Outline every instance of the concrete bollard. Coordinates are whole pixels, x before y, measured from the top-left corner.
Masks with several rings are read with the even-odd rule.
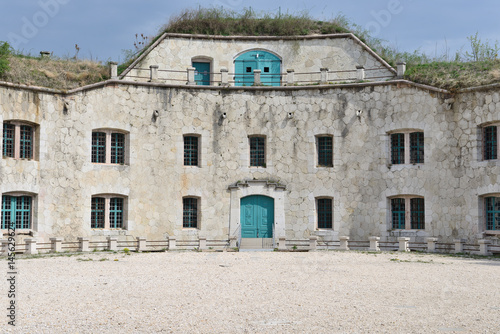
[[[193,67],[188,67],[187,70],[187,85],[196,85],[195,78],[195,68]]]
[[[54,238],[50,238],[51,246],[51,252],[55,252],[55,253],[63,251],[62,250],[62,238],[57,238],[58,237]]]
[[[257,86],[261,85],[261,70],[257,70],[257,69],[253,71],[254,75],[254,85]]]
[[[117,238],[115,237],[107,237],[108,245],[108,250],[111,251],[117,251]]]
[[[317,243],[318,237],[316,236],[310,236],[309,241],[309,251],[315,251],[317,248]]]
[[[7,239],[2,239],[1,241],[0,239],[1,245],[1,252],[3,255],[7,255],[8,254],[8,250],[9,240]]]
[[[227,86],[229,85],[228,74],[228,69],[224,67],[220,69],[221,75],[221,85],[223,86]]]
[[[462,239],[456,239],[454,240],[455,246],[455,253],[463,253],[464,249],[464,240]]]
[[[139,252],[141,252],[146,251],[147,247],[146,242],[146,237],[138,237],[136,238],[137,242],[137,247],[136,251]]]
[[[229,244],[230,248],[237,248],[237,237],[235,236],[230,236],[229,239]]]
[[[36,254],[38,253],[37,248],[37,244],[36,246],[37,240],[33,238],[27,238],[26,240],[25,238],[26,248],[26,254]]]
[[[159,66],[157,65],[150,65],[150,82],[158,82],[158,70]]]
[[[345,236],[341,236],[340,238],[339,236],[340,243],[339,250],[349,250],[348,243],[349,237]]]
[[[403,252],[409,252],[408,244],[410,240],[410,238],[404,237],[399,237],[398,240],[399,244],[399,248],[398,251]]]
[[[326,84],[328,81],[328,68],[320,68],[320,84]]]
[[[199,250],[203,250],[207,249],[207,242],[206,237],[199,237]]]
[[[289,86],[293,86],[294,84],[294,69],[287,69],[287,85]]]
[[[479,243],[480,249],[479,254],[482,255],[487,256],[492,254],[493,253],[489,252],[488,246],[491,242],[490,240],[486,239],[482,239],[478,241]]]
[[[169,236],[168,241],[169,241],[168,246],[168,250],[175,250],[176,248],[176,237],[173,236]]]
[[[282,236],[283,237],[279,237],[278,242],[278,250],[284,250],[288,249],[286,247],[286,237]]]
[[[79,251],[82,252],[88,252],[89,250],[89,238],[87,237],[78,237],[79,247]]]
[[[369,238],[370,244],[369,251],[376,252],[380,251],[379,243],[380,237],[372,236],[370,237]]]
[[[363,66],[356,66],[357,72],[356,71],[357,76],[357,80],[361,81],[365,80],[365,70]]]
[[[117,75],[118,69],[117,71],[118,63],[116,62],[110,62],[110,75],[111,79],[117,79],[118,77],[118,73]]]
[[[398,63],[397,64],[397,78],[399,79],[403,78],[406,70],[406,62],[400,62]]]
[[[427,252],[436,252],[436,243],[438,240],[437,238],[433,238],[431,237],[426,239],[427,243]]]

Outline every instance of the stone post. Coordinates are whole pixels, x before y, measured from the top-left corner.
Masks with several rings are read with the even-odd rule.
[[[36,244],[37,242],[37,240],[33,238],[27,238],[26,240],[25,238],[26,248],[26,254],[36,254],[38,253]]]
[[[87,237],[78,237],[79,247],[79,251],[82,252],[88,252],[89,250],[89,238]]]
[[[193,67],[188,67],[187,70],[187,85],[196,85],[195,78],[195,68]]]
[[[460,239],[456,239],[454,240],[455,246],[455,253],[463,253],[464,249],[464,240]]]
[[[369,238],[370,244],[369,251],[376,252],[380,251],[379,243],[380,237],[372,236],[370,237]]]
[[[223,66],[220,70],[221,74],[221,85],[223,86],[227,86],[229,85],[228,74],[228,69],[224,67]]]
[[[137,243],[137,248],[136,250],[137,252],[141,252],[146,251],[147,247],[146,242],[146,237],[136,237]]]
[[[230,236],[229,239],[229,246],[232,248],[237,248],[237,237],[235,236]]]
[[[158,82],[158,70],[159,66],[157,65],[150,65],[150,82]]]
[[[284,236],[282,236],[278,238],[278,250],[284,250],[288,249],[286,247],[286,237]]]
[[[50,238],[51,244],[51,252],[55,252],[55,253],[63,251],[62,250],[62,240],[64,239],[55,237],[56,238]]]
[[[427,251],[430,252],[436,252],[436,243],[438,240],[437,238],[433,238],[431,237],[426,239],[427,243]]]
[[[317,243],[318,237],[316,236],[310,236],[309,241],[310,241],[309,244],[309,251],[315,251],[317,248]]]
[[[398,240],[399,244],[399,248],[398,251],[403,252],[409,252],[408,244],[410,240],[410,238],[404,237],[399,237]]]
[[[3,239],[0,241],[1,243],[1,252],[3,255],[7,255],[8,253],[8,247],[9,243],[8,239]]]
[[[289,86],[293,86],[294,84],[294,69],[287,69],[287,85]]]
[[[398,63],[397,64],[397,78],[399,79],[403,78],[406,70],[406,62],[400,62]]]
[[[482,239],[478,241],[479,243],[480,249],[479,254],[482,255],[486,256],[491,255],[491,254],[488,249],[488,245],[492,242],[490,240],[486,239]]]
[[[339,236],[340,243],[339,250],[349,250],[348,243],[349,237],[347,236],[341,236],[340,238]]]
[[[50,57],[51,53],[52,52],[46,51],[42,51],[40,52],[40,56],[43,60],[43,58],[47,58]]]
[[[357,72],[357,80],[361,81],[365,80],[365,70],[363,66],[356,66]]]
[[[176,249],[176,237],[174,236],[169,236],[168,241],[169,241],[168,246],[168,250],[172,250]]]
[[[326,84],[328,80],[328,68],[320,68],[320,84]]]
[[[199,250],[203,250],[207,249],[207,242],[206,237],[199,237]]]
[[[256,70],[253,71],[254,75],[254,85],[256,86],[260,86],[261,84],[261,70],[256,69]]]
[[[110,75],[111,79],[117,79],[118,77],[118,73],[117,75],[118,69],[117,71],[118,63],[116,62],[110,62]]]
[[[115,237],[107,237],[108,245],[108,250],[111,251],[117,251],[117,238]]]

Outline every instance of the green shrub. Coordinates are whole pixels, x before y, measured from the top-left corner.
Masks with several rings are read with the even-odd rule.
[[[1,77],[10,69],[9,64],[9,57],[12,53],[12,49],[10,45],[6,42],[4,42],[0,41],[0,77]]]

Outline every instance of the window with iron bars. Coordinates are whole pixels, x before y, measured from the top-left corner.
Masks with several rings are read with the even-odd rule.
[[[425,215],[424,198],[418,197],[403,196],[390,199],[391,207],[391,217],[392,229],[412,229],[417,230],[425,229]]]
[[[92,143],[91,162],[94,163],[125,164],[126,160],[126,134],[109,130],[97,130],[92,132]]]
[[[333,225],[333,215],[332,204],[333,200],[330,198],[317,198],[317,227],[321,229],[331,229]]]
[[[250,150],[250,166],[255,167],[266,167],[266,162],[265,158],[266,154],[265,143],[265,137],[257,136],[253,136],[249,138]]]
[[[486,224],[486,231],[500,231],[500,197],[485,197]]]
[[[2,156],[19,159],[34,159],[34,139],[35,127],[33,126],[17,122],[3,122],[3,131]]]
[[[92,197],[91,208],[91,228],[96,229],[120,229],[124,228],[124,213],[125,215],[124,205],[125,201],[123,197],[113,197],[104,195]]]
[[[498,145],[497,141],[498,133],[498,126],[488,126],[483,128],[483,160],[494,160],[498,158]]]
[[[1,229],[7,229],[11,228],[20,229],[30,229],[32,224],[31,225],[32,217],[32,196],[16,196],[2,195],[2,214]]]
[[[198,228],[198,198],[190,197],[184,197],[183,200],[183,228]]]
[[[391,164],[395,165],[398,164],[410,164],[424,163],[424,133],[420,131],[416,131],[414,132],[408,132],[394,133],[390,135]]]
[[[318,162],[318,166],[323,167],[333,167],[333,138],[330,136],[317,136],[317,148]]]
[[[199,141],[197,136],[190,136],[186,135],[185,137],[184,135],[184,166],[198,166],[199,160]]]

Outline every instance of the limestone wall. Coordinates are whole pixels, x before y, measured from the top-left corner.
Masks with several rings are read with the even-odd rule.
[[[192,66],[192,59],[196,58],[212,62],[212,72],[219,73],[221,68],[226,68],[230,73],[234,73],[234,59],[242,53],[256,49],[270,51],[282,59],[281,72],[285,74],[287,69],[295,69],[295,81],[319,81],[320,77],[319,73],[321,68],[327,68],[331,71],[353,71],[348,73],[329,73],[328,81],[340,81],[356,78],[356,66],[363,66],[367,69],[366,76],[367,80],[374,77],[373,81],[381,81],[394,77],[394,72],[384,65],[378,57],[360,44],[349,34],[340,38],[333,35],[327,37],[284,39],[264,37],[247,38],[235,37],[210,37],[202,36],[194,37],[187,35],[181,37],[177,35],[168,35],[139,62],[124,78],[125,80],[148,81],[150,65],[158,65],[160,81],[172,84],[184,84],[187,79],[186,69]],[[212,80],[221,81],[220,74],[212,74]],[[183,72],[162,72],[162,70],[172,70]],[[312,75],[307,73],[318,73]]]
[[[63,96],[11,87],[0,87],[0,122],[14,119],[38,124],[39,156],[36,162],[3,158],[0,165],[0,193],[21,192],[35,195],[34,228],[41,241],[56,235],[75,241],[77,236],[90,236],[97,240],[113,234],[127,239],[138,235],[157,240],[173,234],[181,240],[203,235],[210,239],[226,239],[234,227],[229,224],[238,220],[234,206],[237,196],[260,193],[279,198],[280,214],[276,219],[280,226],[276,233],[285,234],[288,239],[301,239],[315,234],[327,239],[336,239],[341,235],[348,235],[353,240],[367,240],[371,234],[390,241],[399,235],[422,241],[425,236],[433,236],[445,241],[462,238],[472,241],[480,237],[484,227],[480,196],[500,192],[497,176],[500,171],[499,161],[480,161],[478,127],[485,123],[500,120],[500,98],[497,90],[463,93],[450,105],[440,93],[406,84],[387,84],[305,89],[215,89],[185,88],[155,85],[133,85],[116,83]],[[116,129],[127,133],[129,145],[127,165],[91,164],[91,139],[92,129]],[[127,198],[126,230],[91,230],[90,225],[91,196],[98,194],[116,194]],[[390,196],[417,195],[425,198],[425,231],[393,231],[390,222]],[[423,130],[425,138],[425,164],[390,165],[389,132],[408,129]],[[334,229],[317,231],[315,197],[328,196],[334,198]],[[201,167],[183,167],[183,134],[195,134],[201,137]],[[182,229],[182,196],[200,197],[200,229]],[[334,135],[334,167],[317,167],[315,136],[323,134]],[[265,167],[249,167],[248,135],[266,135],[267,154]],[[233,185],[246,180],[262,180],[244,189]],[[280,187],[268,186],[267,181],[279,183]]]

